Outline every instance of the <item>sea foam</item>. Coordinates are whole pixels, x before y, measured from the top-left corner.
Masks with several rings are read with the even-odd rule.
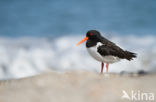
[[[78,36],[65,36],[54,38],[55,39],[49,38],[35,38],[31,37],[21,38],[0,38],[0,79],[11,79],[25,77],[33,75],[44,72],[45,71],[51,71],[62,72],[72,70],[84,70],[100,72],[101,63],[93,59],[88,53],[85,47],[85,43],[77,47],[76,44],[85,36]],[[136,72],[139,70],[144,70],[148,72],[155,72],[156,70],[156,45],[155,47],[156,41],[156,37],[151,35],[143,36],[142,37],[136,36],[132,35],[134,36],[120,36],[106,37],[109,39],[114,42],[122,48],[137,53],[137,58],[131,61],[123,60],[119,61],[121,62],[115,63],[110,65],[109,72],[112,72],[119,73],[123,71],[132,72]]]

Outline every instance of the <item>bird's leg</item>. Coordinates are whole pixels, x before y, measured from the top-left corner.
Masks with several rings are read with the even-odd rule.
[[[101,75],[103,72],[104,63],[102,61],[101,66]]]
[[[106,72],[108,72],[109,67],[109,63],[107,63],[106,66]]]

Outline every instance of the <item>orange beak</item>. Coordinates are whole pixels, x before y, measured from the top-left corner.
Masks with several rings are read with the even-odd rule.
[[[84,39],[79,42],[76,46],[78,46],[83,43],[89,39],[90,38],[86,37]]]

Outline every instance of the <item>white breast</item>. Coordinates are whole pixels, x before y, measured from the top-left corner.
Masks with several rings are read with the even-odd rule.
[[[107,56],[102,56],[97,52],[97,48],[102,45],[104,45],[102,43],[98,42],[97,45],[89,48],[87,48],[87,50],[92,57],[101,62],[108,63],[112,63],[117,62],[121,59],[119,57],[109,56],[111,55]]]

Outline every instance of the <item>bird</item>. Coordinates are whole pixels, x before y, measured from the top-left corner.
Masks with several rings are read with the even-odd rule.
[[[131,52],[126,50],[124,50],[114,43],[110,41],[104,37],[103,37],[99,31],[95,30],[90,30],[86,33],[86,37],[78,43],[77,42],[77,46],[78,46],[86,41],[86,47],[88,52],[92,57],[98,61],[102,62],[101,63],[101,73],[103,73],[103,68],[105,63],[106,65],[106,72],[108,73],[109,68],[109,64],[116,63],[114,62],[118,62],[122,59],[125,59],[129,61],[133,60],[133,58],[137,58],[136,53]]]

